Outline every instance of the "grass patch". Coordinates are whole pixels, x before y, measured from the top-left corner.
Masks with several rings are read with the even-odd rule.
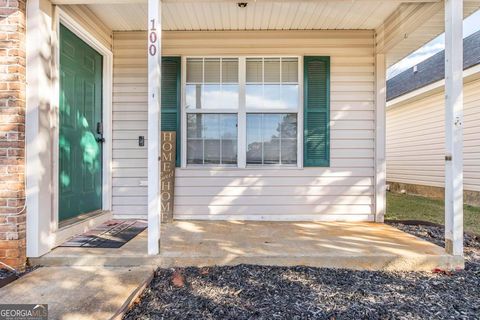
[[[444,201],[417,196],[387,192],[387,206],[386,219],[397,220],[421,220],[442,224],[444,224]],[[472,232],[476,234],[480,234],[480,207],[475,207],[468,205],[464,205],[464,227],[465,231]]]

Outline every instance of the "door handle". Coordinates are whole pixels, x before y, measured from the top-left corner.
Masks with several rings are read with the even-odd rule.
[[[97,134],[102,135],[103,135],[103,123],[101,122],[97,122],[97,124],[96,128]]]
[[[97,132],[101,137],[97,137],[96,140],[99,143],[104,143],[105,141],[105,139],[103,137],[103,123],[101,122],[97,122],[96,130]]]

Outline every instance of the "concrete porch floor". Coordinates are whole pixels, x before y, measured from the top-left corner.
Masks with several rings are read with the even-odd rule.
[[[74,248],[59,247],[40,258],[31,259],[33,264],[62,266],[68,265],[95,266],[132,266],[155,265],[164,267],[251,264],[289,266],[300,265],[322,267],[376,270],[430,271],[436,268],[445,269],[454,269],[463,267],[463,258],[445,254],[444,249],[384,224],[369,223],[311,222],[264,222],[242,221],[175,221],[174,223],[162,225],[160,256],[147,256],[147,231],[143,232],[120,249]]]

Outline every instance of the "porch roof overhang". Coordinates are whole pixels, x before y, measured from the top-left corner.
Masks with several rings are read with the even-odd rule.
[[[162,28],[166,31],[203,31],[238,30],[377,30],[377,52],[385,54],[387,67],[391,66],[443,32],[444,32],[444,0],[329,0],[325,1],[305,0],[161,0],[163,5],[162,16]],[[147,30],[148,0],[52,0],[53,5],[83,5],[94,14],[108,27],[114,31]],[[480,0],[466,0],[464,4],[464,17],[469,15],[480,8]],[[237,5],[238,1],[248,3],[247,7],[241,9]]]

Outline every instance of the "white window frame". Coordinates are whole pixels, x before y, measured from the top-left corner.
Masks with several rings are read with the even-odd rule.
[[[182,56],[181,71],[181,168],[186,169],[194,169],[223,167],[237,169],[237,168],[258,169],[303,168],[303,133],[304,129],[303,118],[303,56],[281,55],[249,55],[235,56],[223,55],[219,56],[201,55],[195,56]],[[238,109],[214,109],[186,110],[186,61],[191,58],[239,58],[239,105]],[[246,128],[246,117],[247,113],[274,113],[278,114],[297,113],[297,165],[246,165],[246,141],[247,137]],[[298,108],[288,108],[268,109],[256,108],[246,109],[246,58],[298,58]],[[187,165],[187,131],[186,118],[188,113],[201,114],[215,114],[222,113],[237,114],[237,165],[225,165],[219,164],[197,165],[191,164]]]

